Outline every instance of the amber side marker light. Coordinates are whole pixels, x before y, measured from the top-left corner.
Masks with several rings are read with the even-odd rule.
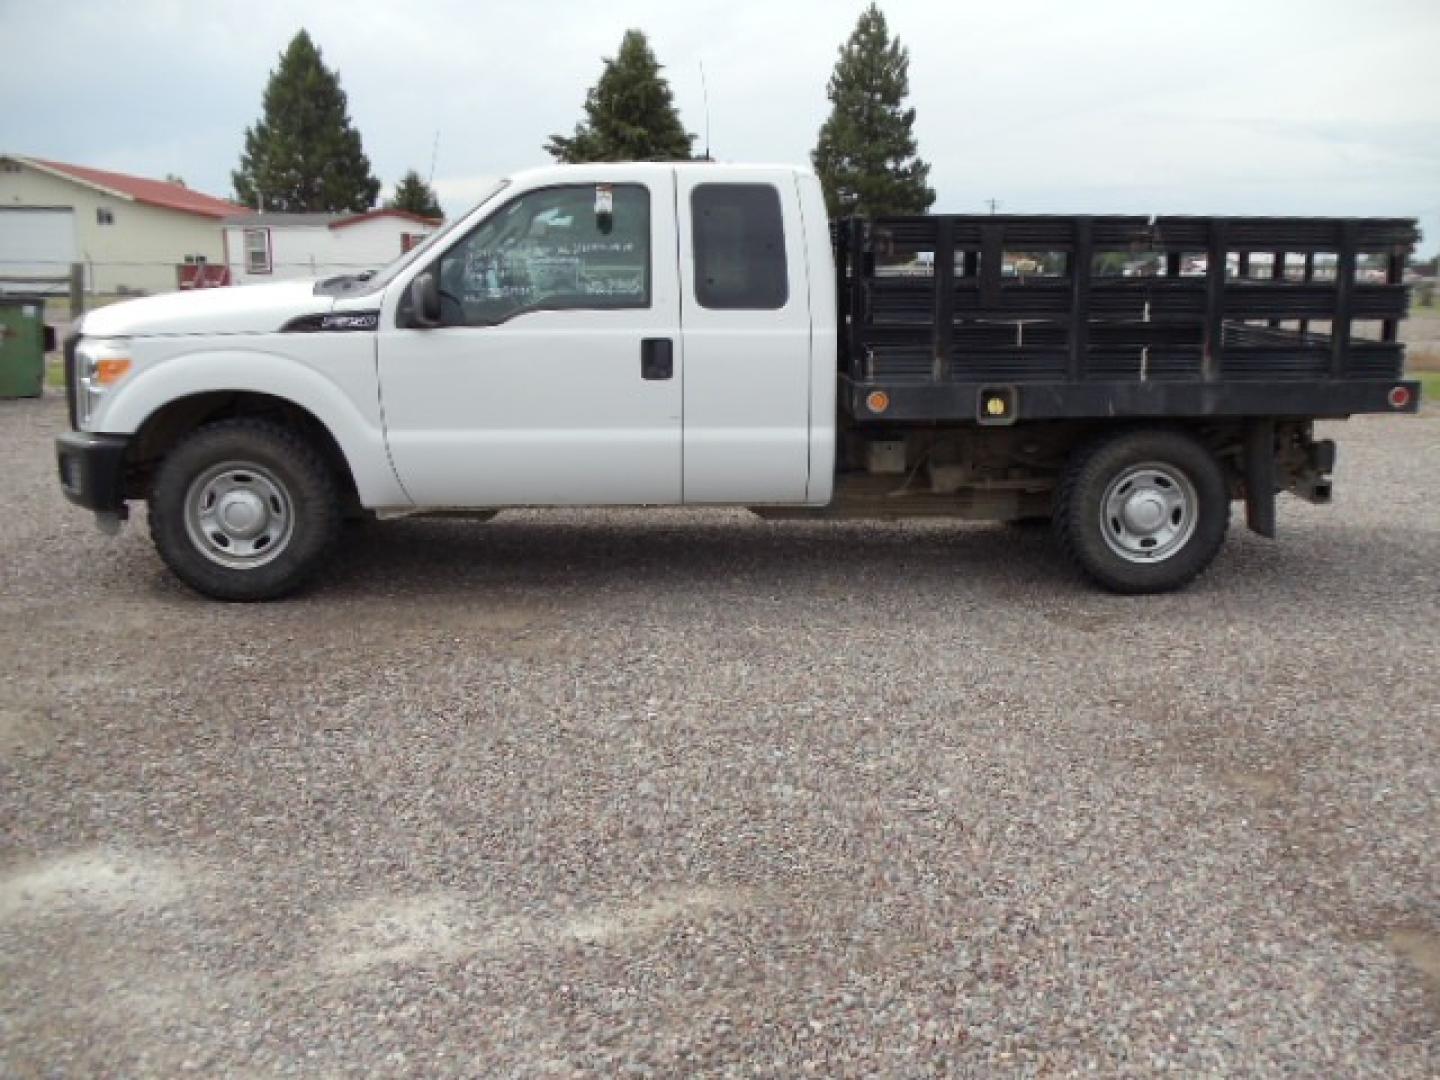
[[[1404,408],[1410,404],[1412,395],[1408,387],[1401,385],[1397,385],[1390,390],[1388,396],[1389,403],[1393,408],[1400,409]]]
[[[95,367],[95,380],[102,385],[110,385],[120,380],[130,371],[132,364],[129,358],[109,358],[97,361]]]
[[[890,402],[887,392],[877,390],[868,394],[865,400],[867,408],[874,413],[882,413],[888,409]]]
[[[1015,422],[1017,411],[1016,390],[1011,387],[981,388],[976,403],[976,414],[978,422],[983,425],[1008,425]]]

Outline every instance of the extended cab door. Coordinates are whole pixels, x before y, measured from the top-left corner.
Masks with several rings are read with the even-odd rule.
[[[681,269],[684,296],[684,496],[687,503],[801,503],[806,500],[810,461],[811,387],[811,309],[804,224],[794,170],[698,165],[678,169]]]
[[[416,505],[426,506],[679,503],[681,496],[682,352],[674,211],[674,169],[660,166],[611,164],[532,178],[505,192],[490,212],[418,269],[436,274],[441,288],[443,326],[424,330],[407,326],[408,296],[387,304],[377,342],[381,395],[388,444],[399,479]]]

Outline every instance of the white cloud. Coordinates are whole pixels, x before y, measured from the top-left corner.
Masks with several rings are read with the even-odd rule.
[[[489,192],[500,178],[495,175],[478,175],[474,176],[442,176],[435,179],[433,186],[439,199],[449,214],[461,212],[467,207],[472,205]]]
[[[645,30],[668,73],[687,128],[701,135],[705,122],[698,65],[706,65],[712,149],[723,160],[805,161],[828,106],[823,93],[837,50],[863,4],[816,0],[705,0],[679,5],[670,0],[544,0],[477,5],[463,0],[413,0],[409,3],[316,0],[301,8],[276,0],[229,6],[150,0],[111,5],[47,5],[0,0],[0,31],[6,39],[49,43],[41,49],[9,53],[0,74],[0,148],[155,175],[176,171],[195,187],[225,194],[246,126],[257,118],[267,74],[301,21],[341,73],[355,121],[386,191],[409,167],[428,173],[435,134],[440,135],[435,182],[448,208],[481,192],[485,179],[547,160],[542,147],[549,134],[573,127],[588,87],[629,26]],[[978,212],[991,196],[1011,210],[1421,215],[1434,251],[1440,242],[1440,8],[1431,0],[1214,0],[1206,5],[1117,0],[1012,4],[948,0],[889,0],[881,6],[912,52],[912,95],[922,153],[932,163],[939,210]]]

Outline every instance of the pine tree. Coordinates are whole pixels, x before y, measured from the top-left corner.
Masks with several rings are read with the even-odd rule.
[[[688,160],[691,156],[694,136],[685,131],[674,105],[669,84],[661,75],[661,68],[642,31],[627,30],[616,58],[604,60],[604,70],[597,84],[587,93],[584,122],[577,124],[572,138],[554,134],[544,148],[559,162]]]
[[[434,190],[420,176],[416,170],[410,169],[397,184],[394,196],[385,203],[386,208],[405,211],[425,217],[440,218],[443,214]]]
[[[812,159],[825,191],[828,212],[833,218],[851,215],[873,216],[924,213],[934,201],[934,191],[927,184],[929,165],[917,156],[918,147],[912,131],[916,110],[903,107],[908,93],[909,54],[897,38],[891,41],[883,14],[873,2],[860,17],[850,39],[842,46],[826,93],[834,108],[822,127]]]
[[[248,206],[276,211],[365,211],[373,206],[380,190],[380,181],[373,176],[359,136],[348,117],[347,100],[336,72],[326,68],[307,31],[300,30],[281,56],[278,68],[272,71],[263,99],[263,117],[245,133],[245,149],[238,169],[231,173],[237,199]]]

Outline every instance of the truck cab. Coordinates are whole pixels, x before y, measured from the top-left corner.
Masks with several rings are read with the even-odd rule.
[[[538,170],[515,179],[447,243],[438,243],[377,295],[376,370],[388,449],[399,482],[415,506],[484,507],[579,504],[825,503],[833,474],[834,306],[830,252],[818,182],[796,169],[629,164]]]
[[[813,173],[789,167],[624,163],[539,168],[510,176],[451,226],[379,273],[314,282],[184,293],[119,304],[89,313],[72,345],[76,434],[61,439],[62,478],[71,497],[105,514],[123,514],[125,499],[143,495],[178,432],[188,434],[197,420],[259,415],[303,428],[362,509],[385,513],[530,505],[825,504],[834,477],[835,323],[833,265],[821,189]],[[264,573],[299,508],[275,496],[280,478],[250,469],[209,492],[218,508],[207,522],[193,521],[187,535],[221,570]]]

